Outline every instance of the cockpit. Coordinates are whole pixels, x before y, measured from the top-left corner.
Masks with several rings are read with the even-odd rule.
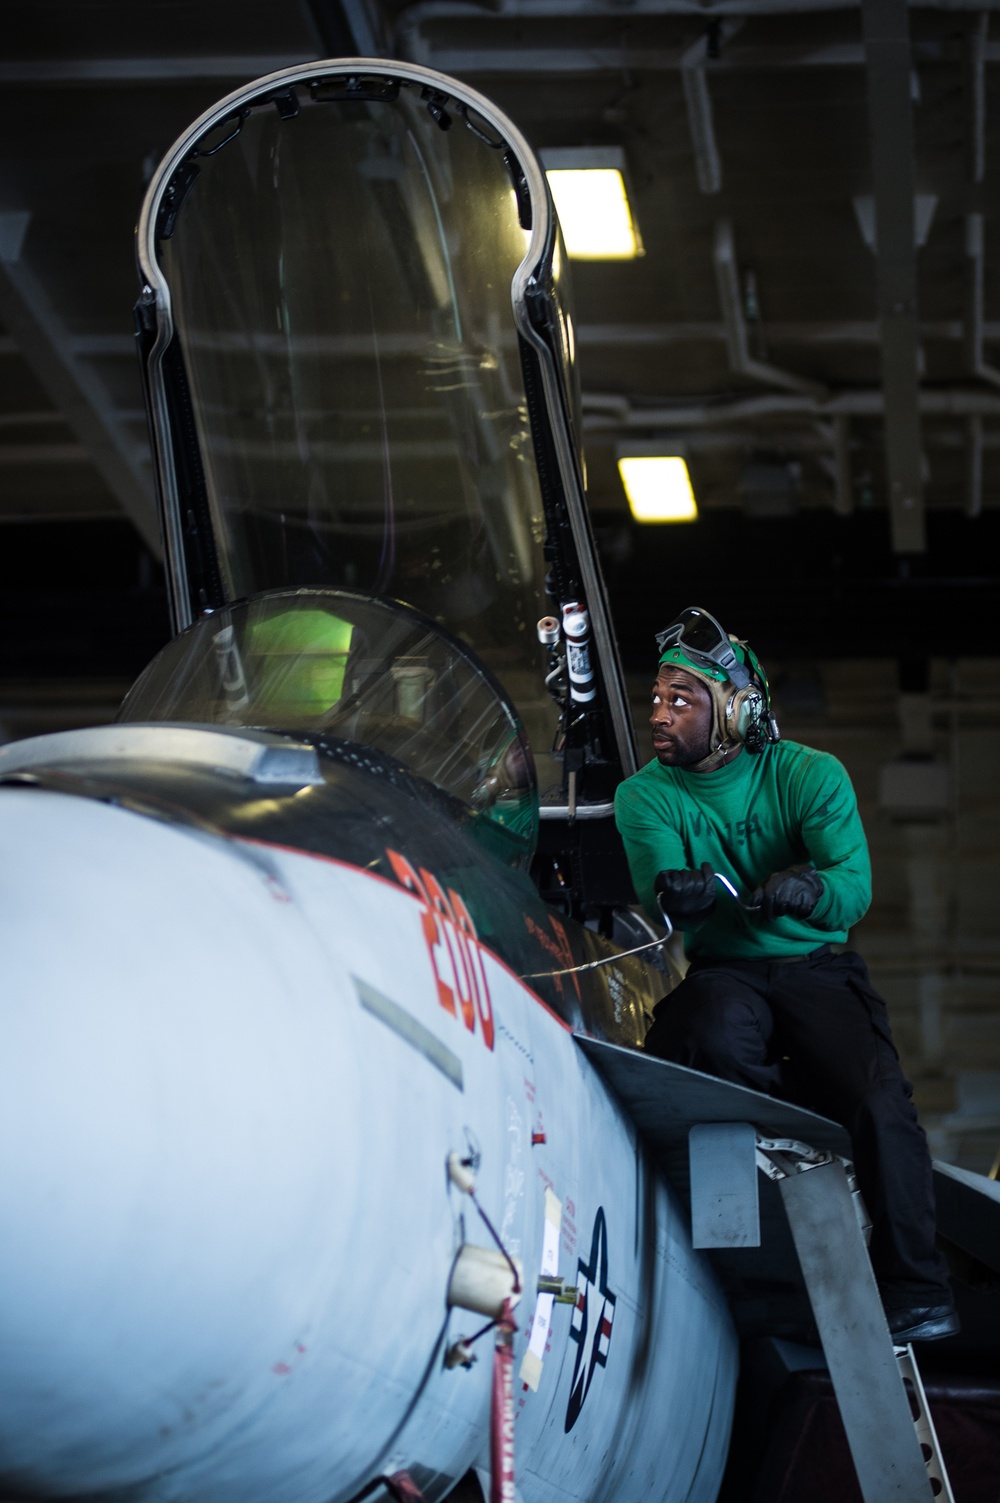
[[[128,722],[176,722],[272,730],[321,743],[346,742],[378,750],[504,831],[512,853],[530,857],[538,835],[538,788],[530,746],[513,706],[501,687],[459,638],[411,608],[347,591],[305,590],[275,591],[213,612],[173,640],[155,659],[128,695],[118,719]]]

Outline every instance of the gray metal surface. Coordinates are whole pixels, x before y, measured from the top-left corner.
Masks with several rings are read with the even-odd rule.
[[[116,724],[63,732],[19,741],[0,749],[0,774],[22,770],[119,761],[173,763],[213,770],[259,783],[304,786],[324,781],[314,747],[291,742],[278,734],[246,728],[207,727],[172,724]]]
[[[838,1161],[789,1175],[778,1184],[758,1179],[760,1199],[760,1246],[740,1237],[739,1215],[747,1216],[745,1161],[754,1162],[754,1126],[767,1136],[789,1138],[849,1158],[852,1149],[845,1129],[823,1117],[739,1086],[617,1046],[577,1035],[578,1044],[613,1088],[668,1177],[682,1195],[690,1195],[693,1245],[706,1247],[725,1287],[740,1329],[780,1334],[797,1320],[802,1325],[805,1289],[815,1326],[828,1365],[865,1503],[916,1502],[934,1497],[844,1168]],[[728,1195],[738,1214],[725,1226],[722,1211]],[[1000,1196],[988,1205],[1000,1215]],[[678,1149],[687,1139],[691,1157]]]
[[[934,1188],[936,1200],[938,1230],[946,1238],[1000,1274],[1000,1184],[981,1175],[935,1161],[934,1168]]]
[[[757,1134],[751,1123],[705,1123],[691,1127],[689,1135],[692,1246],[699,1249],[757,1247],[761,1244],[758,1181],[755,1147]]]
[[[897,1348],[897,1358],[899,1370],[904,1382],[910,1385],[911,1403],[915,1403],[917,1410],[914,1420],[916,1436],[922,1448],[926,1448],[925,1462],[932,1489],[941,1503],[956,1503],[944,1461],[920,1372],[915,1357],[912,1345],[908,1344],[905,1348]]]
[[[850,1157],[849,1135],[838,1125],[815,1114],[748,1089],[612,1044],[577,1034],[577,1042],[620,1099],[666,1179],[685,1204],[690,1200],[689,1129],[703,1123],[752,1123],[764,1136],[795,1138],[822,1149]],[[776,1335],[813,1343],[817,1340],[799,1264],[778,1187],[769,1180],[758,1179],[761,1245],[708,1249],[708,1254],[725,1292],[741,1335]]]
[[[914,1429],[908,1401],[866,1249],[853,1212],[846,1176],[840,1164],[833,1163],[788,1176],[779,1184],[865,1503],[884,1503],[888,1500],[913,1503],[934,1497]]]
[[[850,1138],[841,1126],[817,1114],[738,1085],[710,1077],[698,1071],[663,1061],[634,1050],[577,1034],[579,1046],[619,1096],[640,1133],[656,1148],[667,1150],[686,1145],[689,1127],[706,1122],[750,1122],[766,1136],[796,1138],[812,1146],[851,1158]]]

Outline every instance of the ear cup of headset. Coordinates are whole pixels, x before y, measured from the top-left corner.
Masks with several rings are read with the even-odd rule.
[[[726,733],[728,739],[745,744],[752,750],[760,748],[764,741],[763,722],[766,711],[765,699],[760,689],[752,684],[736,691],[730,698],[726,708]]]

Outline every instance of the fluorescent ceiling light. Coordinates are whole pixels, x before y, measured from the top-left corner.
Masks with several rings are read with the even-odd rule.
[[[619,148],[545,150],[541,155],[569,257],[576,259],[631,259],[642,253],[628,201],[624,173],[624,152]]]
[[[638,250],[623,178],[618,169],[559,169],[547,173],[569,257],[575,259],[629,259],[637,256]]]
[[[642,523],[691,521],[697,518],[697,507],[685,460],[678,456],[625,456],[618,459],[619,471],[633,517]]]

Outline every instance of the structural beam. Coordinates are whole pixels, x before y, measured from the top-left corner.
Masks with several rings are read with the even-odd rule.
[[[833,427],[835,478],[835,488],[834,509],[839,515],[846,516],[853,512],[853,494],[850,455],[850,422],[847,415],[839,414],[834,417]]]
[[[535,21],[559,17],[581,18],[579,2],[538,5],[532,0],[530,13],[506,3],[499,12],[476,5],[432,4],[407,8],[397,32],[394,52],[460,75],[619,72],[622,68],[669,72],[685,68],[687,47],[596,46],[536,47],[528,36],[522,46],[456,46],[443,40],[440,45],[423,33],[421,26],[451,21],[480,22],[487,29],[497,18]],[[248,80],[319,58],[300,51],[292,53],[236,53],[229,55],[128,56],[0,59],[0,84],[29,87],[52,85],[77,87]],[[810,67],[859,68],[866,61],[863,47],[847,42],[816,45],[748,45],[729,48],[713,65],[713,70]],[[345,21],[359,56],[386,55],[370,11],[357,0],[344,0]],[[702,21],[764,13],[763,0],[749,0],[741,6],[707,8],[695,0],[685,8],[630,8],[629,14],[687,14]],[[1000,61],[1000,43],[987,40],[976,54],[980,65]],[[942,61],[941,45],[931,42],[917,49],[916,55],[934,63]],[[969,0],[969,4],[946,6],[939,0],[928,0],[928,7],[980,11],[986,0]],[[787,1],[770,11],[801,14],[803,0]],[[621,19],[621,5],[614,3],[604,13]],[[844,3],[829,3],[815,9],[838,10],[848,8]],[[322,51],[340,54],[345,48],[324,43]],[[597,7],[583,14],[602,14]]]
[[[614,323],[581,323],[576,326],[577,345],[592,347],[623,347],[658,346],[698,342],[725,343],[730,336],[725,324],[720,320]],[[767,321],[769,344],[826,348],[837,345],[870,346],[879,344],[880,334],[877,321],[844,319],[789,322]],[[80,358],[134,358],[134,339],[130,333],[92,333],[69,335],[69,349]],[[296,351],[304,356],[352,356],[369,348],[363,336],[339,335],[305,335],[296,340]],[[959,343],[966,339],[966,325],[961,319],[922,321],[918,327],[921,340]],[[408,356],[424,348],[420,336],[393,335],[380,354]],[[277,335],[258,334],[255,347],[266,351],[285,347],[285,341]],[[990,320],[982,324],[982,339],[987,343],[1000,343],[1000,320]],[[9,335],[0,334],[0,357],[19,354],[19,347]],[[217,335],[214,348],[243,348],[239,338]]]
[[[969,35],[967,60],[968,90],[971,106],[971,130],[970,175],[973,183],[977,185],[983,182],[985,175],[986,95],[985,66],[987,59],[989,22],[990,18],[988,10],[983,9]]]
[[[341,56],[382,57],[389,55],[381,19],[367,0],[308,0],[307,9],[322,43],[323,51],[320,55],[332,57]]]
[[[706,69],[708,58],[708,35],[700,38],[682,54],[681,73],[699,188],[703,194],[718,194],[722,185],[722,165],[716,137]]]
[[[907,0],[863,0],[862,13],[866,52],[877,248],[877,297],[881,333],[886,463],[893,546],[900,553],[922,552],[926,549],[919,404],[919,334],[917,316],[914,143],[911,90],[911,55]]]
[[[15,86],[55,85],[102,86],[109,84],[135,85],[149,82],[187,84],[200,81],[249,81],[275,71],[314,60],[299,51],[287,54],[180,55],[176,56],[131,55],[118,57],[7,59],[0,61],[0,84]]]
[[[730,336],[724,321],[718,320],[678,320],[669,322],[585,323],[576,324],[577,345],[591,347],[641,347],[703,342],[724,344]],[[792,345],[823,348],[834,346],[870,346],[879,344],[880,333],[877,321],[841,319],[791,322],[767,321],[768,342],[775,346]],[[70,335],[70,350],[80,358],[134,358],[134,340],[130,333],[91,333]],[[298,335],[294,347],[300,356],[350,356],[364,353],[370,347],[364,335]],[[920,340],[959,343],[966,339],[966,324],[960,319],[921,321],[919,328]],[[379,345],[381,356],[410,356],[425,348],[420,335],[395,334]],[[262,333],[255,336],[255,349],[268,353],[287,347],[283,336]],[[237,351],[246,347],[242,336],[215,335],[212,348]],[[982,323],[982,339],[987,343],[1000,343],[1000,319]],[[0,356],[20,353],[16,344],[9,336],[0,335]],[[512,332],[507,342],[513,349],[516,339]]]
[[[397,35],[400,54],[448,72],[462,75],[503,74],[587,74],[595,72],[617,73],[624,69],[666,73],[691,71],[689,47],[647,47],[627,44],[615,45],[548,47],[532,46],[529,34],[522,45],[493,46],[486,30],[496,13],[478,10],[477,17],[484,27],[483,44],[457,46],[420,30],[407,18]],[[835,67],[858,67],[865,61],[861,47],[850,43],[816,47],[786,47],[779,44],[771,48],[757,47],[735,48],[712,63],[713,71],[760,68]],[[0,82],[4,77],[0,64]]]
[[[981,416],[974,415],[967,418],[966,481],[965,512],[970,517],[979,517],[982,512],[982,493],[984,437]]]
[[[721,400],[712,396],[670,404],[642,406],[614,393],[584,392],[582,399],[586,426],[596,428],[603,426],[637,429],[723,426],[735,422],[753,422],[766,418],[828,418],[840,415],[855,417],[880,417],[885,409],[883,392],[877,389],[861,389],[839,393],[823,401],[803,395],[772,393]],[[919,405],[921,413],[937,417],[1000,417],[1000,394],[982,389],[940,388],[921,391]]]
[[[687,16],[702,21],[723,17],[841,12],[860,8],[864,0],[633,0],[629,7],[630,16]],[[621,0],[532,0],[505,0],[492,14],[517,20],[591,17],[621,17]],[[417,0],[406,7],[405,15],[419,24],[432,20],[484,19],[484,10],[479,0]],[[912,8],[956,12],[981,12],[985,0],[909,0]]]
[[[992,385],[1000,387],[1000,371],[985,360],[984,346],[985,321],[984,314],[985,248],[984,216],[980,213],[970,213],[966,218],[966,247],[968,259],[965,332],[967,360],[972,373]]]
[[[0,444],[0,469],[42,465],[78,465],[89,461],[89,453],[81,444],[72,443]]]
[[[621,0],[582,7],[579,0],[506,0],[496,9],[457,0],[426,0],[404,8],[397,21],[394,42],[395,54],[460,75],[619,73],[622,69],[668,73],[691,68],[691,46],[642,46],[630,42],[627,29],[611,43],[601,39],[592,46],[568,38],[565,46],[538,45],[531,36],[531,24],[562,18],[576,23],[602,17],[622,22]],[[774,40],[766,44],[749,41],[726,46],[710,65],[713,72],[812,68],[862,68],[867,61],[864,45],[853,41],[791,43]],[[640,15],[688,15],[705,25],[714,20],[734,25],[768,12],[763,0],[746,0],[741,4],[704,5],[701,0],[692,0],[684,7],[638,2],[627,7],[630,22]],[[913,49],[915,62],[941,63],[959,55],[959,45],[934,38],[918,42]],[[507,22],[520,21],[518,42],[494,45],[490,33],[497,21]],[[1000,60],[1000,44],[984,39],[974,55],[979,67]],[[460,23],[467,38],[469,23],[476,23],[482,31],[460,45],[452,41],[448,23]],[[927,0],[936,8],[979,10],[989,0],[968,0],[968,4],[948,5],[947,0]],[[802,15],[804,0],[785,0],[770,12]],[[819,9],[834,11],[852,8],[843,0],[830,0]],[[853,0],[853,9],[860,8],[861,0]]]
[[[145,453],[125,428],[101,379],[72,353],[71,338],[38,278],[21,254],[30,218],[29,213],[0,213],[0,317],[23,356],[152,552],[159,558],[162,552],[151,479],[144,466]]]
[[[715,343],[726,342],[729,336],[723,321],[676,321],[668,323],[581,323],[576,326],[577,343],[581,346],[654,346],[705,341]],[[794,345],[824,348],[837,345],[870,346],[880,343],[879,326],[875,320],[845,320],[786,322],[767,321],[768,343],[775,346]],[[919,332],[921,340],[957,343],[965,339],[965,326],[960,319],[921,322]],[[983,323],[983,338],[988,342],[1000,342],[1000,321],[995,320]]]

